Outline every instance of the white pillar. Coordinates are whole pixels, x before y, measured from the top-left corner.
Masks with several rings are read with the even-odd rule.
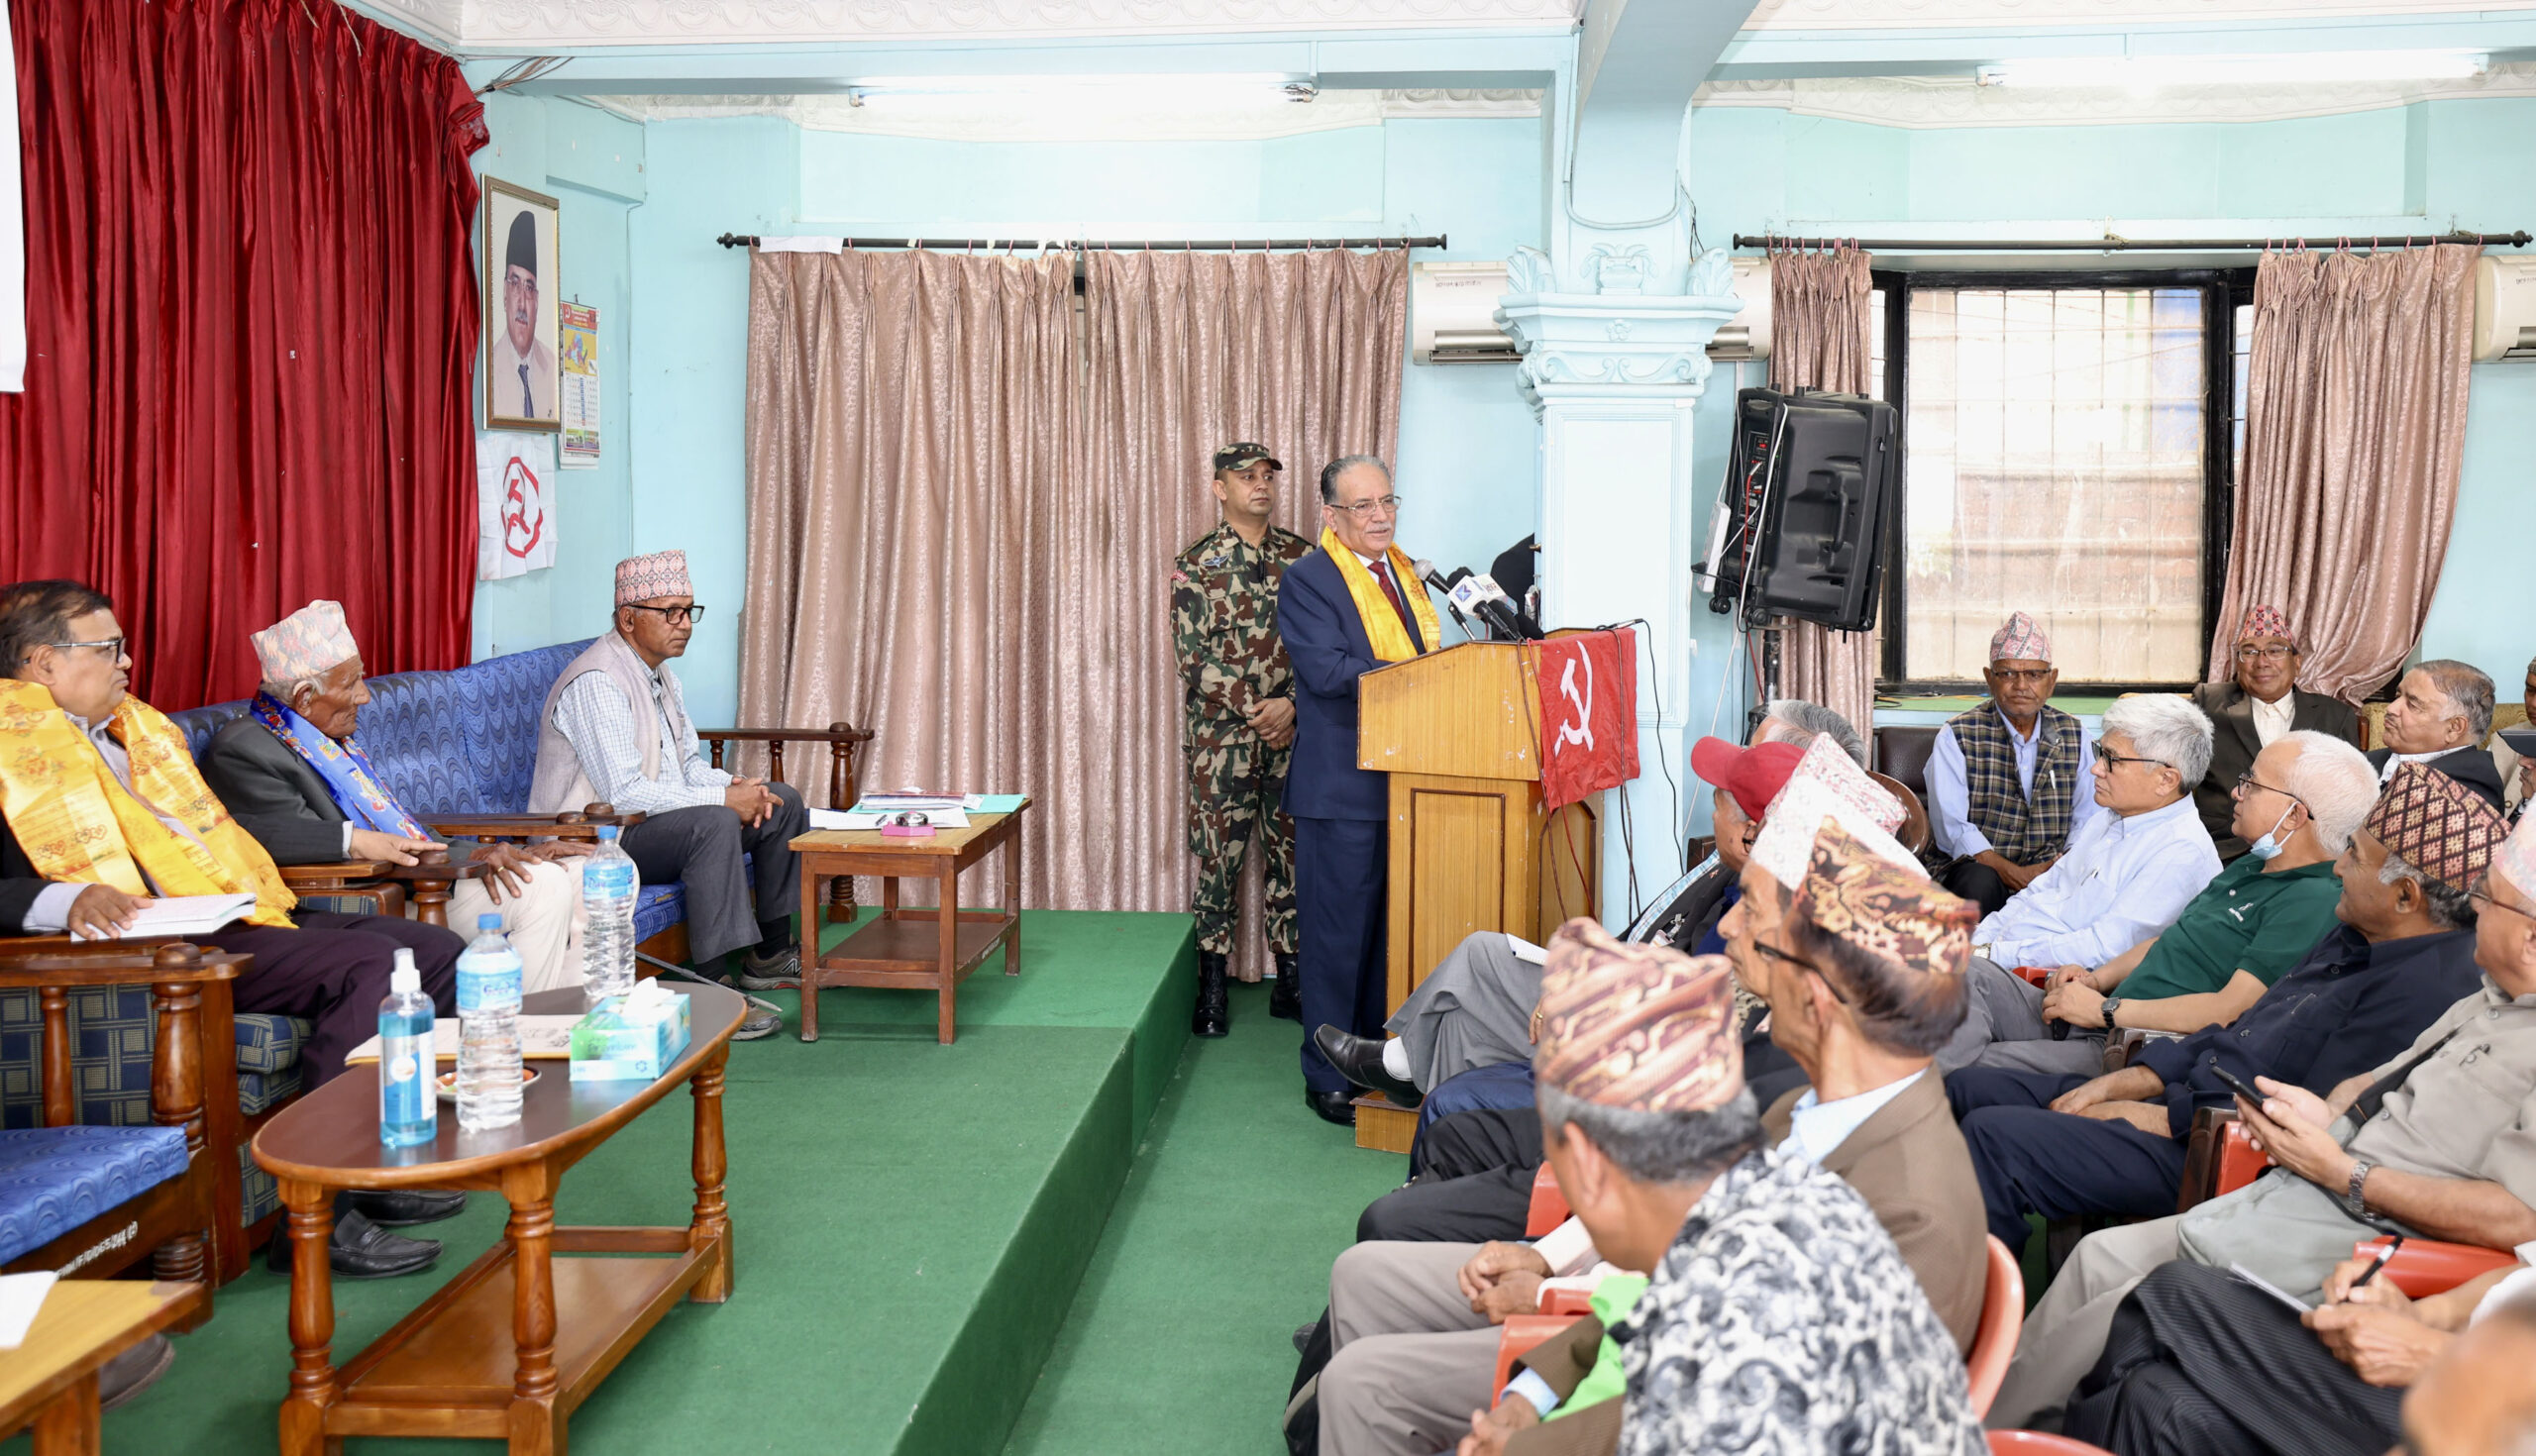
[[[1624,925],[1630,913],[1629,853],[1621,828],[1624,800],[1634,829],[1638,887],[1650,898],[1675,877],[1697,787],[1687,780],[1686,723],[1692,691],[1694,528],[1704,506],[1693,473],[1693,411],[1710,378],[1707,343],[1741,305],[1731,293],[1731,267],[1721,250],[1688,268],[1688,293],[1648,294],[1613,289],[1642,285],[1646,269],[1606,270],[1601,293],[1558,293],[1546,260],[1528,249],[1514,260],[1499,319],[1524,352],[1522,385],[1543,424],[1540,452],[1540,580],[1545,627],[1603,626],[1642,618],[1638,699],[1640,777],[1606,799],[1601,914],[1606,925]]]

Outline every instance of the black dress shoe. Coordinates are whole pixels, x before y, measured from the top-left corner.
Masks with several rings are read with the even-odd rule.
[[[329,1264],[335,1279],[352,1280],[395,1277],[427,1270],[436,1260],[443,1246],[435,1240],[409,1238],[385,1230],[358,1211],[339,1214],[329,1244]],[[275,1233],[266,1251],[267,1268],[280,1274],[292,1272],[291,1243],[286,1222]]]
[[[1272,1017],[1300,1022],[1301,1016],[1298,959],[1295,953],[1275,953],[1273,957],[1278,973],[1269,998],[1269,1013]]]
[[[1384,1041],[1356,1036],[1325,1023],[1314,1032],[1314,1043],[1333,1068],[1355,1085],[1380,1092],[1403,1107],[1416,1107],[1423,1099],[1423,1094],[1414,1083],[1392,1076],[1383,1065]]]
[[[1305,1089],[1306,1101],[1313,1111],[1326,1121],[1343,1126],[1354,1126],[1355,1110],[1352,1094],[1346,1091],[1322,1092]]]
[[[1199,953],[1200,987],[1193,1008],[1191,1034],[1205,1038],[1224,1037],[1228,1030],[1227,959],[1223,954],[1203,952]]]
[[[385,1227],[413,1226],[441,1220],[457,1215],[466,1207],[467,1196],[462,1193],[438,1193],[419,1191],[352,1191],[338,1196],[337,1213],[360,1212],[370,1222]]]

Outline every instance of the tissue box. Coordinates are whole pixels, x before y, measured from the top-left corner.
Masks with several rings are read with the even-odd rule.
[[[570,1081],[575,1082],[657,1080],[690,1043],[689,997],[682,993],[660,990],[608,997],[572,1027],[570,1038]]]

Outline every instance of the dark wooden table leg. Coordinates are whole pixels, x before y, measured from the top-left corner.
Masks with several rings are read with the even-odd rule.
[[[818,1040],[818,1007],[820,941],[819,907],[816,892],[815,856],[801,857],[800,882],[800,973],[798,1036],[804,1043]]]
[[[38,1408],[30,1425],[32,1456],[101,1456],[99,1393],[96,1376],[92,1371]]]
[[[282,1456],[338,1456],[342,1442],[324,1433],[325,1415],[339,1394],[330,1346],[334,1323],[329,1248],[334,1191],[321,1186],[284,1180],[280,1184],[293,1266],[288,1323],[293,1352],[288,1394],[279,1411],[279,1449]]]
[[[938,991],[938,1044],[949,1045],[956,1039],[957,944],[959,890],[956,858],[945,857],[939,860],[939,925],[937,970]]]
[[[1021,831],[1016,811],[1005,843],[1006,908],[1011,923],[1003,936],[1006,976],[1017,976],[1020,972],[1018,933],[1021,899]]]
[[[695,1191],[688,1245],[691,1251],[713,1242],[717,1247],[708,1271],[688,1296],[696,1302],[721,1302],[729,1299],[734,1287],[735,1259],[725,1194],[727,1165],[722,1106],[728,1049],[727,1042],[692,1076],[689,1086],[693,1102],[692,1173]]]
[[[555,1407],[560,1378],[554,1362],[557,1318],[552,1267],[554,1174],[545,1164],[526,1164],[503,1170],[503,1195],[512,1207],[504,1235],[513,1250],[515,1374],[513,1398],[508,1408],[508,1450],[512,1456],[561,1456],[567,1447],[562,1415]]]
[[[898,901],[898,884],[895,875],[885,875],[879,878],[882,896],[881,919],[892,920],[901,918]]]

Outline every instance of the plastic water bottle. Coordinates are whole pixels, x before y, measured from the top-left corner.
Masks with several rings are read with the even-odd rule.
[[[634,907],[639,884],[638,868],[618,844],[618,826],[598,826],[596,849],[581,860],[581,895],[584,912],[583,957],[585,1007],[595,1007],[602,999],[631,991],[636,981]]]
[[[466,1131],[481,1131],[515,1125],[521,1116],[522,1051],[517,1019],[522,1000],[522,961],[501,931],[501,915],[488,913],[478,916],[478,934],[457,961],[457,995],[461,1024],[457,1084],[460,1127]]]
[[[399,1148],[434,1142],[437,1131],[435,1005],[420,989],[420,978],[410,949],[398,948],[395,953],[389,995],[381,1001],[378,1014],[379,1056],[380,1135],[383,1146]]]

